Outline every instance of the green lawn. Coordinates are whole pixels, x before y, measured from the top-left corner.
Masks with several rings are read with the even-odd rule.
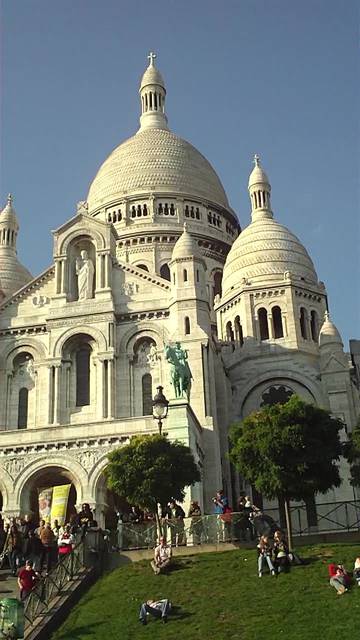
[[[282,637],[287,640],[339,640],[340,636],[354,639],[359,637],[360,619],[360,588],[353,586],[350,592],[338,597],[335,590],[328,585],[327,564],[332,561],[343,562],[351,571],[355,556],[360,554],[360,545],[323,545],[300,550],[310,564],[293,568],[289,574],[272,577],[266,573],[261,579],[257,577],[256,554],[255,550],[241,550],[204,554],[176,559],[173,570],[167,575],[154,576],[147,561],[127,565],[106,575],[96,583],[75,608],[61,628],[52,636],[52,640],[136,640],[140,639],[236,640],[272,640]],[[179,608],[170,616],[167,626],[152,618],[145,628],[138,621],[139,604],[146,599],[168,598]]]

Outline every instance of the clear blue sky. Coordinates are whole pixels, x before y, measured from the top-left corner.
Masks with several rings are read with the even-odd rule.
[[[259,153],[272,183],[272,202],[276,217],[300,237],[312,257],[319,276],[327,286],[331,313],[346,342],[349,337],[359,337],[359,179],[358,92],[359,77],[357,44],[359,21],[358,0],[131,0],[2,0],[1,203],[11,190],[21,225],[19,255],[35,276],[52,262],[52,231],[74,214],[77,201],[86,198],[88,187],[100,164],[114,147],[137,130],[139,113],[138,86],[150,48],[158,53],[157,63],[165,78],[168,93],[167,110],[171,129],[197,146],[215,167],[243,227],[249,223],[248,178],[254,152]]]

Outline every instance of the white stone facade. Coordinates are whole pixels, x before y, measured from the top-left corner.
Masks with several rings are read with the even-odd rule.
[[[323,325],[327,304],[325,287],[318,279],[311,259],[297,238],[274,220],[270,206],[270,184],[257,159],[249,184],[253,221],[242,234],[216,172],[194,147],[169,131],[165,111],[165,85],[152,56],[141,85],[141,128],[135,136],[116,148],[99,170],[91,186],[87,200],[79,203],[76,215],[54,232],[54,264],[34,280],[20,264],[18,270],[25,286],[2,291],[5,298],[0,309],[0,487],[3,514],[30,510],[33,488],[46,481],[71,480],[76,490],[76,503],[89,502],[101,522],[106,511],[107,497],[103,473],[109,450],[127,442],[132,435],[156,432],[157,426],[151,415],[151,398],[160,383],[172,404],[164,428],[171,440],[177,438],[189,445],[202,469],[202,482],[189,492],[209,513],[214,492],[222,485],[230,495],[240,489],[241,480],[231,471],[227,457],[229,424],[256,409],[269,397],[293,392],[334,412],[351,430],[359,413],[359,394],[350,377],[350,371],[338,333],[328,318]],[[163,347],[178,340],[187,351],[193,378],[190,401],[175,400]],[[7,203],[0,240],[19,227],[10,216]],[[347,482],[333,497],[341,499],[354,497]],[[81,283],[79,272],[84,256],[91,268]],[[16,240],[14,233],[10,238],[13,260]],[[0,246],[0,283],[3,278]]]

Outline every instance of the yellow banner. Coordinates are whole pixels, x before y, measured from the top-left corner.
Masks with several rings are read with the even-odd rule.
[[[57,520],[60,526],[65,524],[66,513],[69,494],[71,485],[69,484],[67,485],[54,486],[53,489],[51,511],[51,524],[53,525],[55,520]]]
[[[46,522],[50,522],[51,507],[52,498],[52,494],[53,488],[47,488],[39,490],[38,500],[39,506],[39,519]]]

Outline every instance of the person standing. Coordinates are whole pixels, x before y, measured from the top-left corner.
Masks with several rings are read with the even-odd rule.
[[[29,535],[30,537],[30,532],[34,531],[35,527],[34,523],[33,523],[30,515],[25,513],[24,519],[21,526],[21,530],[23,542],[23,556],[26,561],[30,556],[30,542]]]
[[[197,545],[201,544],[201,540],[203,532],[203,528],[202,517],[201,509],[197,501],[192,501],[190,507],[188,514],[188,517],[191,518],[191,523],[189,533],[193,538],[193,544]]]
[[[37,577],[37,575],[33,568],[32,560],[26,560],[25,566],[19,570],[18,580],[18,584],[20,591],[20,600],[24,600],[27,596],[32,590],[35,584]]]
[[[45,527],[40,530],[40,539],[43,546],[42,553],[41,562],[41,568],[43,570],[44,560],[46,564],[46,575],[50,572],[51,568],[52,560],[56,542],[55,536],[52,530],[49,522],[45,524]]]
[[[13,576],[15,576],[20,563],[20,560],[22,556],[22,537],[17,525],[12,523],[9,530],[8,543],[9,556],[9,560],[11,571]]]

